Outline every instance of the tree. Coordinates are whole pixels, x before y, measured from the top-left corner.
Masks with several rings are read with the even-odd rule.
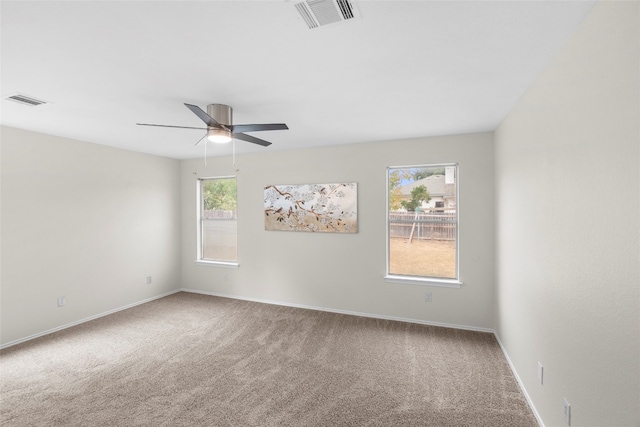
[[[416,181],[423,179],[431,175],[432,174],[429,170],[425,169],[417,169],[413,171],[412,176],[413,180]]]
[[[204,183],[203,194],[204,210],[227,210],[231,211],[235,210],[237,206],[236,189],[236,181],[233,177],[228,179],[214,179],[208,180]]]
[[[421,185],[412,189],[411,194],[411,200],[409,201],[404,200],[400,202],[403,207],[408,211],[412,212],[422,205],[423,202],[428,202],[431,198],[425,185]]]
[[[444,175],[445,171],[444,168],[424,168],[420,169],[413,169],[411,175],[414,181],[417,181],[428,177],[434,175]]]
[[[399,210],[401,206],[402,192],[401,194],[400,187],[403,181],[410,179],[410,174],[408,170],[404,169],[394,169],[389,172],[389,210],[392,211]]]

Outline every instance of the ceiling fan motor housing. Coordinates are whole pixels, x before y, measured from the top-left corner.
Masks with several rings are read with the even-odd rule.
[[[232,125],[233,121],[232,114],[233,116],[232,107],[224,104],[209,104],[207,107],[207,114],[219,123],[226,125]]]
[[[232,125],[232,109],[230,106],[222,104],[209,104],[207,107],[207,114],[224,127],[224,125]],[[209,126],[207,133],[208,139],[213,142],[218,143],[226,143],[232,140],[232,132],[225,128],[210,128]]]

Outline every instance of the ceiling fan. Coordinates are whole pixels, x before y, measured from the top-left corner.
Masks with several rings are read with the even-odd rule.
[[[225,143],[229,142],[234,138],[267,147],[272,143],[244,133],[249,132],[273,130],[287,130],[288,126],[283,123],[261,124],[242,124],[234,125],[232,118],[233,111],[230,106],[223,104],[211,104],[207,106],[207,113],[197,106],[185,103],[184,105],[200,118],[208,126],[204,128],[181,126],[137,123],[137,125],[206,130],[206,136],[208,140],[217,143]],[[197,145],[205,138],[203,137],[195,144]]]

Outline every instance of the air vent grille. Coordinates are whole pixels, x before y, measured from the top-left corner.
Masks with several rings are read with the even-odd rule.
[[[326,25],[342,22],[356,17],[356,10],[349,0],[307,0],[294,5],[307,25],[311,29]]]
[[[299,3],[295,5],[296,8],[310,29],[318,27],[317,21],[314,19],[309,9],[306,5],[306,3],[302,2],[304,3]]]
[[[350,19],[354,18],[353,9],[352,5],[350,4],[348,0],[336,0],[336,2],[340,8],[342,14],[345,20],[346,19]]]
[[[23,94],[18,93],[7,97],[6,99],[23,104],[24,105],[33,106],[37,106],[48,103],[46,101],[40,100],[30,96],[27,96]]]

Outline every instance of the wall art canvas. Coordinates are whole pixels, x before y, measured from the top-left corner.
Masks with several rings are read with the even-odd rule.
[[[265,230],[271,230],[340,233],[357,233],[358,229],[357,204],[357,183],[332,183],[330,184],[274,185],[265,186],[264,191],[265,215]]]

